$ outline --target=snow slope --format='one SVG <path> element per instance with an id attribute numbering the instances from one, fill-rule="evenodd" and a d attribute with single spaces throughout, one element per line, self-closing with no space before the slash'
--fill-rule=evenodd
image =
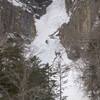
<path id="1" fill-rule="evenodd" d="M 75 68 L 75 63 L 74 63 L 70 66 L 71 68 L 70 72 L 69 70 L 68 79 L 68 83 L 66 84 L 67 88 L 64 92 L 64 95 L 68 95 L 68 100 L 89 100 L 89 99 L 83 92 L 81 88 L 81 84 L 82 86 L 81 81 L 79 84 L 78 81 L 79 83 L 78 76 L 79 75 Z M 76 63 L 80 63 L 82 61 L 79 61 Z"/>
<path id="2" fill-rule="evenodd" d="M 39 19 L 35 19 L 35 23 L 37 32 L 37 35 L 34 40 L 31 44 L 31 47 L 29 56 L 37 55 L 42 61 L 42 63 L 48 63 L 52 64 L 53 61 L 56 56 L 55 55 L 56 52 L 60 52 L 62 55 L 62 64 L 66 64 L 65 63 L 68 65 L 72 62 L 69 58 L 68 60 L 67 54 L 65 53 L 65 49 L 60 42 L 59 36 L 55 36 L 58 34 L 59 29 L 63 23 L 68 23 L 70 19 L 70 17 L 66 12 L 65 4 L 65 0 L 53 0 L 53 1 L 49 7 L 48 6 L 47 11 L 45 15 L 44 15 Z M 75 71 L 73 71 L 73 67 L 69 72 L 68 77 L 67 89 L 65 90 L 64 95 L 67 95 L 68 96 L 68 100 L 88 100 L 84 97 L 83 96 L 84 94 L 76 87 L 74 81 L 74 77 L 72 77 L 76 75 Z"/>

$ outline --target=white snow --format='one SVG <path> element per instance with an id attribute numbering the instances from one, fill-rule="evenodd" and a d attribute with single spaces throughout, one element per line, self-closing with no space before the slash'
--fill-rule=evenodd
<path id="1" fill-rule="evenodd" d="M 60 42 L 59 36 L 56 36 L 57 33 L 58 35 L 59 29 L 63 23 L 68 23 L 70 19 L 70 15 L 69 17 L 67 13 L 66 14 L 65 4 L 65 0 L 53 0 L 53 1 L 49 6 L 48 8 L 47 6 L 47 11 L 45 15 L 44 15 L 39 19 L 35 19 L 35 23 L 37 32 L 37 35 L 34 40 L 31 44 L 30 54 L 29 52 L 28 56 L 30 56 L 37 55 L 42 61 L 42 63 L 48 63 L 52 64 L 53 61 L 56 56 L 55 55 L 56 52 L 60 52 L 62 55 L 63 62 L 61 63 L 65 64 L 65 62 L 68 66 L 72 61 L 69 59 L 68 58 L 66 52 L 65 54 L 65 49 Z M 66 100 L 88 100 L 84 97 L 83 97 L 84 95 L 81 90 L 76 87 L 74 82 L 74 78 L 73 75 L 76 76 L 76 74 L 73 70 L 72 67 L 70 71 L 69 70 L 68 79 L 67 88 L 63 94 L 68 96 L 68 99 Z M 54 34 L 52 38 L 51 39 L 50 35 Z M 74 72 L 75 74 L 73 74 Z"/>
<path id="2" fill-rule="evenodd" d="M 84 65 L 81 65 L 82 64 L 84 63 L 80 60 L 75 63 L 74 61 L 73 64 L 70 65 L 71 69 L 69 72 L 67 79 L 68 79 L 68 83 L 66 84 L 67 88 L 64 93 L 64 95 L 68 95 L 68 99 L 66 100 L 89 100 L 89 99 L 83 92 L 81 86 L 82 88 L 81 84 L 82 86 L 81 81 L 80 83 L 78 79 L 79 77 L 78 76 L 79 74 L 75 68 L 75 65 L 77 68 L 78 65 L 76 64 L 78 64 L 82 66 Z"/>

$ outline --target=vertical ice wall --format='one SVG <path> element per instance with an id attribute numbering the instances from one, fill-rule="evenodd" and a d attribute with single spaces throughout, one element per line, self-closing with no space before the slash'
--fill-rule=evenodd
<path id="1" fill-rule="evenodd" d="M 52 64 L 53 61 L 55 57 L 55 52 L 60 52 L 62 55 L 62 63 L 66 63 L 67 64 L 71 63 L 71 60 L 67 58 L 67 54 L 65 52 L 65 48 L 61 45 L 60 41 L 59 36 L 56 36 L 56 34 L 57 34 L 59 30 L 58 30 L 61 26 L 64 23 L 68 23 L 70 19 L 70 18 L 66 12 L 65 4 L 65 0 L 53 0 L 53 1 L 49 7 L 47 8 L 46 13 L 47 14 L 43 15 L 40 19 L 35 19 L 35 23 L 36 27 L 37 35 L 31 45 L 30 56 L 33 56 L 34 53 L 41 59 L 43 63 L 48 63 Z M 83 93 L 77 88 L 74 82 L 74 77 L 72 77 L 76 75 L 76 73 L 73 69 L 72 67 L 71 70 L 70 70 L 67 79 L 68 77 L 68 83 L 66 85 L 67 87 L 65 91 L 64 90 L 64 95 L 67 95 L 68 97 L 68 99 L 66 100 L 87 100 L 84 96 L 83 98 Z M 52 37 L 50 36 L 53 35 Z"/>

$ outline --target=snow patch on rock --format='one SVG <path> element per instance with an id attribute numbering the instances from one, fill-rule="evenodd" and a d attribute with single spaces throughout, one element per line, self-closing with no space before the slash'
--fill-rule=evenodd
<path id="1" fill-rule="evenodd" d="M 22 7 L 24 4 L 18 0 L 9 0 L 7 1 L 11 3 L 15 6 L 17 7 L 19 7 L 17 6 Z"/>
<path id="2" fill-rule="evenodd" d="M 23 3 L 18 0 L 7 0 L 7 1 L 17 7 L 21 7 L 25 12 L 26 9 L 27 12 L 32 13 L 31 10 L 29 10 L 27 5 Z"/>

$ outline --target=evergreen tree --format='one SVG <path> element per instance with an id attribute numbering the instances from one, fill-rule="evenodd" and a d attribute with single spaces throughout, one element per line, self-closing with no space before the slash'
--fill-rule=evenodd
<path id="1" fill-rule="evenodd" d="M 14 37 L 9 37 L 7 43 L 4 48 L 0 49 L 0 94 L 2 94 L 2 98 L 0 100 L 55 100 L 54 97 L 55 95 L 53 89 L 55 86 L 55 81 L 51 78 L 54 73 L 53 73 L 49 64 L 40 64 L 41 61 L 35 56 L 33 58 L 26 60 L 23 54 L 24 48 L 22 41 L 23 43 L 23 41 L 19 35 L 15 35 Z"/>
<path id="2" fill-rule="evenodd" d="M 11 98 L 11 96 L 16 93 L 18 92 L 18 90 L 16 86 L 14 84 L 11 79 L 12 79 L 13 76 L 14 78 L 13 71 L 17 70 L 15 69 L 20 69 L 20 66 L 19 65 L 23 62 L 21 62 L 23 57 L 22 52 L 23 51 L 22 48 L 21 44 L 18 42 L 16 42 L 22 38 L 18 37 L 18 35 L 17 35 L 13 37 L 9 37 L 5 46 L 1 47 L 0 54 L 1 55 L 0 58 L 0 91 L 3 96 L 4 99 L 6 100 L 6 95 L 10 100 Z"/>

